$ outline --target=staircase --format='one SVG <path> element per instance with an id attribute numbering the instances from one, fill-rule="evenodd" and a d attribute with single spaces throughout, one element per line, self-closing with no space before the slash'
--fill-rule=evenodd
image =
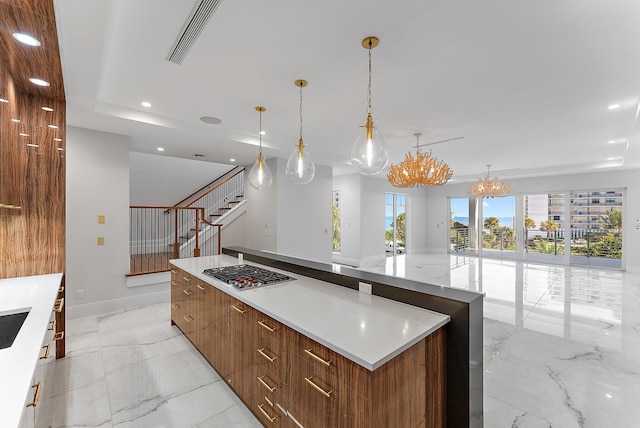
<path id="1" fill-rule="evenodd" d="M 245 204 L 244 195 L 244 167 L 235 167 L 217 179 L 187 197 L 173 206 L 130 206 L 130 272 L 128 276 L 169 271 L 169 259 L 219 254 L 221 250 L 221 230 L 224 224 L 232 221 L 247 210 L 242 208 Z"/>

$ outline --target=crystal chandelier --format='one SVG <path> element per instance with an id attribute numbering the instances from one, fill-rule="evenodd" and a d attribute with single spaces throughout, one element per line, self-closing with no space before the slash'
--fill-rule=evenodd
<path id="1" fill-rule="evenodd" d="M 315 173 L 315 167 L 309 155 L 308 150 L 304 151 L 305 147 L 303 140 L 302 127 L 303 129 L 303 107 L 302 88 L 307 86 L 308 82 L 302 79 L 299 79 L 294 82 L 300 89 L 299 117 L 300 125 L 299 140 L 295 150 L 289 158 L 286 167 L 286 174 L 289 179 L 298 184 L 306 184 L 313 180 Z"/>
<path id="2" fill-rule="evenodd" d="M 491 166 L 490 164 L 487 165 L 487 176 L 484 178 L 479 178 L 479 181 L 470 185 L 467 191 L 468 194 L 478 197 L 491 197 L 502 196 L 511 193 L 511 185 L 506 182 L 498 180 L 498 177 L 490 178 L 489 170 Z"/>
<path id="3" fill-rule="evenodd" d="M 415 159 L 412 155 L 411 152 L 407 153 L 404 160 L 396 165 L 391 165 L 387 178 L 392 186 L 402 188 L 418 186 L 419 187 L 439 186 L 445 184 L 452 177 L 453 172 L 450 168 L 444 161 L 440 161 L 432 155 L 430 150 L 428 153 L 421 153 L 420 150 L 419 138 L 422 133 L 415 133 L 417 142 Z"/>

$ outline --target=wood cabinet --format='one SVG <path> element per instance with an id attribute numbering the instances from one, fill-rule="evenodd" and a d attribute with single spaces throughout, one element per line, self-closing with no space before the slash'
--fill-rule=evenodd
<path id="1" fill-rule="evenodd" d="M 444 393 L 445 383 L 444 351 L 445 337 L 443 328 L 428 336 L 376 370 L 371 371 L 248 305 L 178 269 L 172 270 L 172 321 L 178 326 L 260 421 L 264 426 L 285 427 L 442 427 L 446 426 Z"/>

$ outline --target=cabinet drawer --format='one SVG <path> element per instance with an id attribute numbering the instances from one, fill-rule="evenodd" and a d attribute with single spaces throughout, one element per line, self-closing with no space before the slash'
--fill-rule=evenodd
<path id="1" fill-rule="evenodd" d="M 332 382 L 354 390 L 357 393 L 366 397 L 369 386 L 370 376 L 372 372 L 332 350 L 301 334 L 291 330 L 290 337 L 291 335 L 289 350 L 293 353 L 297 354 L 303 360 L 308 363 L 318 375 Z M 296 351 L 291 351 L 293 346 Z"/>
<path id="2" fill-rule="evenodd" d="M 326 371 L 318 372 L 315 366 L 299 358 L 297 362 L 293 364 L 294 368 L 290 376 L 289 391 L 289 401 L 291 408 L 291 413 L 297 420 L 306 419 L 311 427 L 356 427 L 356 419 L 354 412 L 356 398 L 354 393 L 342 388 L 332 375 L 326 376 Z"/>

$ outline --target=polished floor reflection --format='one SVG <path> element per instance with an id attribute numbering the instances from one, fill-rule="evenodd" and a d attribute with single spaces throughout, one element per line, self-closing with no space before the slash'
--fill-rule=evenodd
<path id="1" fill-rule="evenodd" d="M 362 268 L 369 271 L 484 293 L 484 427 L 640 427 L 640 340 L 640 276 L 615 270 L 537 264 L 454 255 L 401 255 L 386 260 L 384 265 Z"/>

